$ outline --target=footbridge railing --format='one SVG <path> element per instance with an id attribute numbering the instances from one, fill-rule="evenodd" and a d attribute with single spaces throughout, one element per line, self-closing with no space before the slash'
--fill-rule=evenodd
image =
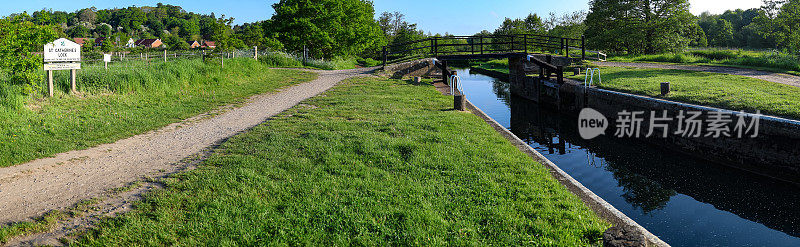
<path id="1" fill-rule="evenodd" d="M 532 34 L 518 34 L 514 35 L 461 36 L 432 37 L 423 39 L 391 44 L 382 48 L 382 55 L 383 65 L 411 60 L 418 58 L 445 55 L 470 54 L 529 53 L 539 52 L 556 54 L 567 57 L 586 58 L 585 38 L 578 39 Z"/>

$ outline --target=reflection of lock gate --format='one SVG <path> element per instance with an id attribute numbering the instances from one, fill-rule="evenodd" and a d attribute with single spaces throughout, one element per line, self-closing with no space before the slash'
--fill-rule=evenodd
<path id="1" fill-rule="evenodd" d="M 448 84 L 451 90 L 450 94 L 455 96 L 457 92 L 459 96 L 460 95 L 463 95 L 463 86 L 458 75 L 452 75 L 449 77 Z"/>

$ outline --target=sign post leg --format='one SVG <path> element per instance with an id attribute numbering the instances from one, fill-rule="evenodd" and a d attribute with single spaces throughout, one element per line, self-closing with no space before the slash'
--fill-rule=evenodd
<path id="1" fill-rule="evenodd" d="M 53 73 L 53 71 L 51 70 L 47 70 L 48 82 L 48 89 L 49 97 L 53 97 L 54 92 Z"/>
<path id="2" fill-rule="evenodd" d="M 77 70 L 73 69 L 71 71 L 70 69 L 71 79 L 71 91 L 72 93 L 76 93 L 77 92 L 76 85 L 76 80 Z"/>

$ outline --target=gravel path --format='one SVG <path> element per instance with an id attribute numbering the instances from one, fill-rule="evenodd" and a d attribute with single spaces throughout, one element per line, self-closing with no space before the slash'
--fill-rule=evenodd
<path id="1" fill-rule="evenodd" d="M 241 107 L 228 110 L 220 114 L 205 114 L 179 123 L 173 124 L 159 130 L 85 150 L 73 151 L 15 166 L 0 169 L 0 224 L 22 221 L 40 216 L 51 210 L 62 210 L 70 207 L 83 200 L 102 196 L 112 189 L 122 187 L 144 178 L 165 175 L 182 169 L 181 161 L 201 152 L 211 146 L 217 145 L 232 136 L 255 126 L 308 98 L 315 96 L 329 89 L 342 80 L 352 77 L 365 75 L 372 69 L 357 69 L 337 71 L 314 71 L 320 74 L 318 79 L 281 90 L 277 92 L 253 97 Z"/>
<path id="2" fill-rule="evenodd" d="M 777 83 L 780 83 L 797 87 L 800 87 L 800 76 L 796 76 L 785 74 L 748 69 L 718 66 L 706 66 L 684 65 L 659 64 L 655 63 L 637 63 L 615 62 L 595 62 L 593 63 L 600 66 L 619 67 L 654 68 L 663 69 L 672 69 L 696 71 L 706 72 L 719 73 L 743 76 L 754 78 Z"/>

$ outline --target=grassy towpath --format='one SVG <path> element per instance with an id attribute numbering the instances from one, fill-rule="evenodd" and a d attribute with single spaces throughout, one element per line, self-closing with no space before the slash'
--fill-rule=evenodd
<path id="1" fill-rule="evenodd" d="M 800 119 L 800 87 L 742 76 L 719 73 L 674 69 L 625 67 L 600 67 L 602 82 L 595 86 L 605 89 L 694 104 L 716 107 L 733 110 L 741 110 L 751 112 L 759 110 L 764 114 L 772 115 L 794 119 Z M 477 66 L 485 69 L 508 73 L 507 61 L 499 60 L 494 60 Z M 660 82 L 671 82 L 671 93 L 664 97 L 660 96 Z M 585 74 L 574 76 L 566 76 L 568 78 L 580 81 L 585 80 Z"/>
<path id="2" fill-rule="evenodd" d="M 231 138 L 195 170 L 175 175 L 165 180 L 165 189 L 146 196 L 129 214 L 103 221 L 97 229 L 79 237 L 77 245 L 168 245 L 186 246 L 207 245 L 537 245 L 548 246 L 582 246 L 595 244 L 609 224 L 603 222 L 574 195 L 552 178 L 547 169 L 519 151 L 480 119 L 469 113 L 452 111 L 452 99 L 437 93 L 431 85 L 415 86 L 402 81 L 360 77 L 341 83 L 323 96 L 312 98 L 241 135 Z"/>
<path id="3" fill-rule="evenodd" d="M 33 100 L 17 110 L 8 102 L 20 97 L 8 92 L 14 88 L 0 89 L 0 100 L 8 105 L 0 104 L 0 167 L 6 167 L 72 150 L 77 150 L 111 142 L 159 128 L 225 105 L 243 102 L 247 97 L 274 91 L 283 87 L 314 79 L 316 74 L 295 70 L 270 70 L 267 65 L 248 59 L 235 59 L 227 62 L 224 69 L 214 64 L 205 64 L 198 60 L 189 60 L 167 63 L 155 63 L 150 66 L 127 64 L 119 68 L 112 67 L 107 73 L 102 67 L 86 68 L 79 73 L 78 83 L 81 94 L 77 96 L 68 95 L 59 91 L 54 98 Z M 61 88 L 68 87 L 63 73 L 58 73 Z"/>

